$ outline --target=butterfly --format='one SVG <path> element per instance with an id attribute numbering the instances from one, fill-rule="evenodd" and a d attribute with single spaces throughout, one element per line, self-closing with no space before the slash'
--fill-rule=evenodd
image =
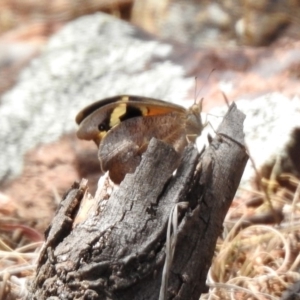
<path id="1" fill-rule="evenodd" d="M 114 183 L 119 184 L 124 178 L 126 174 L 133 173 L 140 162 L 142 155 L 146 150 L 152 137 L 161 140 L 170 145 L 181 155 L 187 143 L 195 142 L 197 136 L 201 134 L 203 127 L 201 118 L 202 100 L 198 103 L 194 103 L 191 107 L 187 109 L 179 105 L 156 99 L 138 96 L 122 95 L 101 100 L 91 104 L 80 111 L 76 117 L 76 121 L 79 126 L 77 133 L 78 139 L 92 140 L 97 144 L 101 171 L 104 172 L 109 171 L 110 178 Z"/>

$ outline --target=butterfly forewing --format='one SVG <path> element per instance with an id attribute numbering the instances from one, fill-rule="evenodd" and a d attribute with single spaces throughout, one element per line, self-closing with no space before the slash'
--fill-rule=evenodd
<path id="1" fill-rule="evenodd" d="M 122 103 L 126 103 L 132 105 L 137 104 L 137 108 L 138 107 L 140 103 L 140 106 L 147 106 L 151 104 L 153 106 L 166 108 L 166 104 L 168 104 L 169 111 L 171 108 L 176 109 L 180 109 L 180 110 L 184 109 L 184 108 L 178 105 L 157 99 L 138 96 L 126 95 L 122 96 L 116 96 L 97 101 L 89 105 L 82 110 L 78 113 L 75 120 L 78 125 L 87 117 L 89 116 L 97 110 L 101 109 L 102 107 L 105 111 L 108 108 L 103 108 L 107 105 L 111 105 L 111 107 L 115 107 L 120 104 Z"/>

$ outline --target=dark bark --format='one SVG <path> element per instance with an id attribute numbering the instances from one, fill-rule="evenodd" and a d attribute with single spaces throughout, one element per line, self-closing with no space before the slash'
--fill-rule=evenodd
<path id="1" fill-rule="evenodd" d="M 167 299 L 177 299 L 198 300 L 201 294 L 207 291 L 205 283 L 208 270 L 210 266 L 218 236 L 221 234 L 223 221 L 237 189 L 248 157 L 245 150 L 242 127 L 244 116 L 233 103 L 225 117 L 209 147 L 200 155 L 192 145 L 187 147 L 175 176 L 171 176 L 179 160 L 177 153 L 163 142 L 152 140 L 135 174 L 127 175 L 119 187 L 114 189 L 110 197 L 104 187 L 98 198 L 91 200 L 84 194 L 87 188 L 85 183 L 74 185 L 63 200 L 47 233 L 45 245 L 41 253 L 36 276 L 31 284 L 31 291 L 27 299 L 45 299 L 51 296 L 55 299 L 119 299 L 125 300 L 158 299 L 162 277 L 162 271 L 165 258 L 167 224 L 170 213 L 176 202 L 188 202 L 179 209 L 176 249 L 169 275 Z M 88 212 L 83 211 L 84 207 L 89 207 Z"/>

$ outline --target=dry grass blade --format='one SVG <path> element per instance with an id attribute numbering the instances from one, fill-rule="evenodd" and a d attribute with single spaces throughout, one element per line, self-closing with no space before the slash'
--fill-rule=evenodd
<path id="1" fill-rule="evenodd" d="M 11 227 L 11 233 L 7 232 L 7 228 L 5 228 L 5 234 L 2 234 L 0 241 L 0 299 L 23 299 L 26 293 L 26 287 L 25 283 L 28 277 L 33 275 L 36 267 L 35 262 L 38 257 L 38 248 L 39 250 L 43 242 L 36 242 L 28 244 L 23 245 L 24 240 L 20 239 L 20 244 L 19 248 L 15 240 L 13 239 L 14 235 L 14 230 L 19 230 L 15 228 Z M 11 245 L 15 245 L 14 249 Z"/>
<path id="2" fill-rule="evenodd" d="M 236 200 L 233 204 L 227 217 L 224 232 L 224 237 L 218 243 L 214 260 L 209 273 L 208 282 L 210 289 L 209 294 L 201 296 L 201 299 L 256 299 L 263 300 L 276 299 L 280 298 L 283 292 L 300 279 L 299 273 L 295 271 L 299 268 L 300 262 L 300 225 L 299 220 L 300 218 L 298 202 L 300 189 L 299 181 L 294 178 L 289 179 L 294 182 L 295 190 L 292 198 L 289 191 L 282 192 L 277 186 L 277 191 L 268 196 L 272 206 L 279 202 L 284 218 L 280 225 L 268 225 L 262 224 L 249 226 L 245 228 L 239 226 L 252 209 L 248 207 L 246 203 Z M 264 197 L 264 195 L 254 190 L 253 195 Z M 286 199 L 283 195 L 287 195 Z"/>

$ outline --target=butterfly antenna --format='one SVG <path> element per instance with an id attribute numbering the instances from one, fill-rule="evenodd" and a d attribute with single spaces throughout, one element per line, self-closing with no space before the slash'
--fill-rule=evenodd
<path id="1" fill-rule="evenodd" d="M 196 104 L 196 100 L 197 86 L 197 76 L 194 77 L 195 83 L 194 88 L 195 86 L 194 92 L 194 96 L 195 102 Z"/>
<path id="2" fill-rule="evenodd" d="M 226 95 L 223 91 L 221 91 L 225 102 L 227 103 L 225 104 L 229 107 L 230 106 L 229 101 Z"/>
<path id="3" fill-rule="evenodd" d="M 199 95 L 201 92 L 204 86 L 204 84 L 199 91 L 197 94 L 195 90 L 195 102 L 197 102 L 197 97 L 198 99 Z M 208 75 L 205 81 L 205 83 L 207 83 L 211 75 L 215 70 L 216 69 L 212 69 Z M 197 77 L 195 77 L 196 82 L 195 86 L 197 90 Z"/>

